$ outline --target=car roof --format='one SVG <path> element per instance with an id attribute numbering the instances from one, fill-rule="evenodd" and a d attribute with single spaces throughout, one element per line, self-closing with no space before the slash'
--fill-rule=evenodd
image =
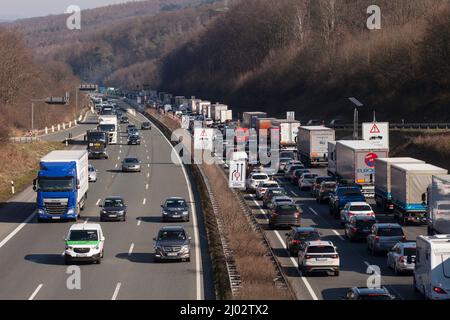
<path id="1" fill-rule="evenodd" d="M 165 226 L 160 229 L 160 231 L 185 231 L 185 229 L 181 226 Z"/>
<path id="2" fill-rule="evenodd" d="M 402 228 L 401 225 L 400 225 L 396 223 L 380 223 L 376 224 L 376 227 L 379 228 Z"/>
<path id="3" fill-rule="evenodd" d="M 334 244 L 330 241 L 320 240 L 316 240 L 318 241 L 311 241 L 307 242 L 307 246 L 333 246 L 334 248 Z"/>
<path id="4" fill-rule="evenodd" d="M 166 199 L 166 201 L 169 200 L 184 200 L 185 202 L 185 199 L 181 197 L 179 197 L 173 196 L 175 197 L 170 197 Z"/>
<path id="5" fill-rule="evenodd" d="M 358 292 L 358 294 L 362 295 L 375 294 L 390 294 L 388 290 L 384 287 L 377 288 L 359 287 L 354 287 L 353 289 Z"/>
<path id="6" fill-rule="evenodd" d="M 79 224 L 75 224 L 70 227 L 70 231 L 77 230 L 100 230 L 101 228 L 100 224 L 92 223 L 77 223 Z"/>

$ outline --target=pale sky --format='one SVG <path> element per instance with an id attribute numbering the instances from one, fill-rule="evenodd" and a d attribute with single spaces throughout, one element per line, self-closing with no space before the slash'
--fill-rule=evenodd
<path id="1" fill-rule="evenodd" d="M 21 18 L 26 18 L 40 16 L 44 16 L 52 14 L 63 14 L 70 5 L 77 5 L 82 9 L 87 9 L 121 3 L 129 2 L 132 0 L 0 0 L 0 19 L 7 19 L 9 20 Z"/>

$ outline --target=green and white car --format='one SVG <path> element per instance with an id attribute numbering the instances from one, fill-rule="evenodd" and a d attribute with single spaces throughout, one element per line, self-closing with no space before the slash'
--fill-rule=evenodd
<path id="1" fill-rule="evenodd" d="M 64 258 L 66 264 L 72 264 L 76 262 L 95 262 L 100 264 L 104 253 L 104 244 L 105 238 L 101 226 L 98 224 L 83 224 L 78 224 L 72 225 L 65 240 L 65 247 Z"/>

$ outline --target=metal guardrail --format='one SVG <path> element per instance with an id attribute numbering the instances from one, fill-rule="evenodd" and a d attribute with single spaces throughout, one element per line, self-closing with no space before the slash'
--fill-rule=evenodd
<path id="1" fill-rule="evenodd" d="M 12 143 L 18 144 L 31 143 L 41 141 L 41 139 L 40 137 L 30 136 L 28 137 L 13 137 L 9 138 L 9 141 Z"/>

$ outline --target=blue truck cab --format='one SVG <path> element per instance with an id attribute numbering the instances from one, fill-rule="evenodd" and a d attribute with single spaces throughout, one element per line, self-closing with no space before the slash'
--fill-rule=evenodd
<path id="1" fill-rule="evenodd" d="M 332 214 L 336 218 L 340 218 L 340 212 L 348 202 L 364 202 L 366 201 L 365 197 L 362 192 L 361 187 L 357 185 L 346 185 L 338 184 L 334 192 L 330 196 L 329 208 L 331 216 Z"/>
<path id="2" fill-rule="evenodd" d="M 68 150 L 66 151 L 53 151 L 41 159 L 40 166 L 37 177 L 33 182 L 33 188 L 37 193 L 37 207 L 36 211 L 38 222 L 49 220 L 77 220 L 86 203 L 88 187 L 88 152 L 85 150 Z"/>

